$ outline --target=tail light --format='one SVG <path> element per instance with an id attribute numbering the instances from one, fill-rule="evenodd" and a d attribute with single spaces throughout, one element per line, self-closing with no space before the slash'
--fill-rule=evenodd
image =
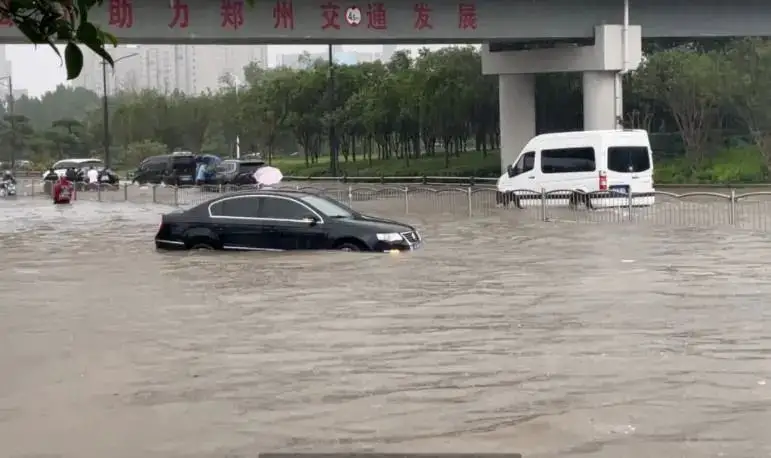
<path id="1" fill-rule="evenodd" d="M 599 190 L 602 191 L 607 191 L 608 189 L 607 175 L 605 171 L 599 171 Z"/>

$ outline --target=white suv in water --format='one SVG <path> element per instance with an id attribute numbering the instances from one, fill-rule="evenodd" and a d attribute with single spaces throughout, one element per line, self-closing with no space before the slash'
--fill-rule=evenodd
<path id="1" fill-rule="evenodd" d="M 513 203 L 520 208 L 542 205 L 542 199 L 547 206 L 586 206 L 590 208 L 598 208 L 631 206 L 652 206 L 656 200 L 653 179 L 653 159 L 647 132 L 640 130 L 609 130 L 605 131 L 585 131 L 545 134 L 537 136 L 529 141 L 516 160 L 497 181 L 498 203 L 506 204 Z"/>

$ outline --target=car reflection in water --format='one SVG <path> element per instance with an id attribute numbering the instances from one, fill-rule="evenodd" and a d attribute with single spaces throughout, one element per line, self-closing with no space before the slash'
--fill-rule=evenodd
<path id="1" fill-rule="evenodd" d="M 364 215 L 329 197 L 299 191 L 259 190 L 248 190 L 218 197 L 185 211 L 163 215 L 161 225 L 155 238 L 156 247 L 160 249 L 243 250 L 261 251 L 314 250 L 370 251 L 385 252 L 416 250 L 422 243 L 421 237 L 414 227 L 402 223 Z"/>

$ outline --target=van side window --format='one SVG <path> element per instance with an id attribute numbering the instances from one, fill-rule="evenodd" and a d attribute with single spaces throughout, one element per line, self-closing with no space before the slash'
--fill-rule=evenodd
<path id="1" fill-rule="evenodd" d="M 513 172 L 514 172 L 512 176 L 516 176 L 524 173 L 532 171 L 534 167 L 535 156 L 535 152 L 525 152 L 519 159 L 513 168 Z"/>
<path id="2" fill-rule="evenodd" d="M 651 166 L 648 146 L 625 146 L 623 147 L 612 147 L 608 148 L 608 170 L 621 173 L 637 173 L 649 170 Z"/>
<path id="3" fill-rule="evenodd" d="M 542 150 L 541 155 L 541 171 L 545 174 L 564 173 L 587 172 L 591 172 L 596 170 L 595 152 L 593 147 L 582 147 L 578 148 L 566 148 Z"/>

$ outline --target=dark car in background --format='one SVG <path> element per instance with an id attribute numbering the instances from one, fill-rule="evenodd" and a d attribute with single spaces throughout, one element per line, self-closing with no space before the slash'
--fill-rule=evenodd
<path id="1" fill-rule="evenodd" d="M 422 239 L 414 227 L 398 222 L 364 215 L 329 197 L 299 191 L 252 190 L 226 194 L 184 211 L 163 215 L 160 227 L 155 237 L 155 244 L 158 249 L 192 249 L 260 251 L 312 250 L 370 251 L 379 252 L 408 251 L 421 247 Z"/>
<path id="2" fill-rule="evenodd" d="M 265 166 L 265 162 L 261 160 L 251 159 L 246 160 L 242 159 L 230 159 L 223 161 L 217 165 L 215 178 L 214 180 L 217 184 L 238 186 L 256 184 L 253 174 L 261 167 Z"/>
<path id="3" fill-rule="evenodd" d="M 132 181 L 139 184 L 164 184 L 177 186 L 182 185 L 190 185 L 194 184 L 197 163 L 195 154 L 177 153 L 149 157 L 142 161 L 135 172 Z"/>

